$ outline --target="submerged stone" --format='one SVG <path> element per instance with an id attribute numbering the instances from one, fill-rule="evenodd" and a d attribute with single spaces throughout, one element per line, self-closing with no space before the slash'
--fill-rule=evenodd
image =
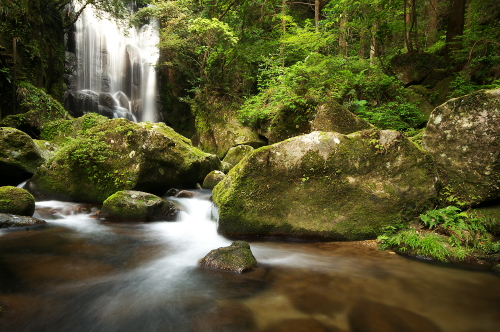
<path id="1" fill-rule="evenodd" d="M 402 220 L 410 220 L 434 205 L 437 198 L 436 184 L 437 174 L 431 157 L 399 132 L 387 130 L 369 130 L 347 135 L 330 132 L 315 132 L 290 139 L 255 151 L 232 169 L 223 181 L 214 188 L 213 198 L 219 209 L 218 231 L 222 234 L 233 237 L 260 236 L 341 240 L 358 240 L 375 238 L 383 232 L 385 226 L 397 223 Z"/>
<path id="2" fill-rule="evenodd" d="M 0 228 L 13 227 L 24 227 L 40 225 L 47 223 L 43 220 L 27 216 L 21 216 L 17 215 L 0 213 Z"/>
<path id="3" fill-rule="evenodd" d="M 440 168 L 441 179 L 445 188 L 443 192 L 446 199 L 466 205 L 496 200 L 500 198 L 500 89 L 495 90 L 475 92 L 463 97 L 452 99 L 434 110 L 425 130 L 422 145 L 425 150 L 429 151 Z"/>
<path id="4" fill-rule="evenodd" d="M 211 251 L 198 263 L 201 265 L 240 273 L 251 270 L 257 267 L 257 262 L 251 251 L 250 246 L 246 241 L 236 241 L 227 247 L 222 247 Z"/>
<path id="5" fill-rule="evenodd" d="M 12 214 L 24 216 L 33 216 L 35 209 L 35 199 L 27 190 L 20 188 L 12 186 L 5 186 L 0 188 L 0 213 Z"/>
<path id="6" fill-rule="evenodd" d="M 138 191 L 119 191 L 106 199 L 103 203 L 100 216 L 103 219 L 115 221 L 128 221 L 143 222 L 163 220 L 166 221 L 172 221 L 176 219 L 179 210 L 170 202 L 155 195 Z"/>

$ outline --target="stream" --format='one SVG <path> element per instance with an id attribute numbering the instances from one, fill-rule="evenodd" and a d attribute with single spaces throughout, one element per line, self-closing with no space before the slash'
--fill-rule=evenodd
<path id="1" fill-rule="evenodd" d="M 75 203 L 54 201 L 38 202 L 36 216 L 48 221 L 46 225 L 32 228 L 0 230 L 0 331 L 213 331 L 497 331 L 500 321 L 500 278 L 492 273 L 465 269 L 409 259 L 390 252 L 378 250 L 373 242 L 334 242 L 298 243 L 251 241 L 251 248 L 260 265 L 255 271 L 238 274 L 199 267 L 196 263 L 212 249 L 229 245 L 232 241 L 217 234 L 215 222 L 211 219 L 212 204 L 208 199 L 210 192 L 197 198 L 179 198 L 174 201 L 183 209 L 177 222 L 129 223 L 102 222 L 92 217 L 91 209 L 86 209 Z"/>

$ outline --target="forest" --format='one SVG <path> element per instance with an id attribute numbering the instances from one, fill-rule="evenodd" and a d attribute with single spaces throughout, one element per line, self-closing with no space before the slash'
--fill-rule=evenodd
<path id="1" fill-rule="evenodd" d="M 500 223 L 500 1 L 493 0 L 0 0 L 0 331 L 252 331 L 496 331 L 499 323 Z"/>

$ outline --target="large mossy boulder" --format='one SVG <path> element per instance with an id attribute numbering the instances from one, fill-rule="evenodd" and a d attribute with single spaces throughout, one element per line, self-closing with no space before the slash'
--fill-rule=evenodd
<path id="1" fill-rule="evenodd" d="M 348 135 L 330 132 L 315 132 L 297 137 L 266 147 L 258 149 L 234 167 L 225 179 L 214 188 L 213 198 L 219 209 L 218 231 L 225 235 L 236 237 L 249 237 L 260 236 L 338 240 L 357 240 L 374 238 L 383 232 L 384 227 L 405 220 L 409 220 L 433 205 L 437 197 L 436 184 L 437 175 L 430 155 L 419 148 L 399 132 L 388 130 L 368 130 Z"/>
<path id="2" fill-rule="evenodd" d="M 24 216 L 33 216 L 35 209 L 35 200 L 33 196 L 27 190 L 20 188 L 12 186 L 4 186 L 0 188 L 0 213 L 17 215 Z"/>
<path id="3" fill-rule="evenodd" d="M 202 266 L 206 266 L 218 269 L 241 273 L 247 271 L 254 269 L 258 265 L 257 261 L 252 253 L 250 246 L 246 241 L 236 241 L 227 247 L 222 247 L 211 251 L 198 263 Z"/>
<path id="4" fill-rule="evenodd" d="M 496 200 L 500 199 L 500 89 L 495 90 L 475 92 L 463 97 L 450 100 L 434 110 L 426 128 L 422 143 L 423 148 L 430 152 L 440 168 L 441 179 L 445 188 L 443 192 L 448 201 L 467 205 Z"/>
<path id="5" fill-rule="evenodd" d="M 17 185 L 30 178 L 41 164 L 45 161 L 36 145 L 30 136 L 23 132 L 14 128 L 0 127 L 0 186 L 11 185 Z"/>
<path id="6" fill-rule="evenodd" d="M 293 105 L 283 105 L 278 109 L 269 126 L 261 134 L 268 138 L 270 144 L 276 143 L 295 136 L 309 133 L 313 131 L 328 131 L 337 132 L 343 134 L 348 134 L 362 130 L 373 128 L 370 123 L 351 112 L 346 108 L 333 100 L 319 104 L 314 101 L 310 101 L 305 104 L 301 103 L 297 103 Z"/>
<path id="7" fill-rule="evenodd" d="M 164 124 L 134 123 L 125 119 L 112 119 L 98 124 L 94 127 L 83 132 L 77 137 L 65 143 L 51 160 L 40 167 L 30 182 L 29 190 L 41 195 L 57 198 L 75 200 L 80 202 L 101 203 L 112 194 L 121 190 L 136 190 L 161 195 L 170 187 L 193 188 L 204 179 L 209 172 L 220 167 L 220 161 L 216 156 L 205 153 L 192 146 L 190 140 L 180 135 Z"/>
<path id="8" fill-rule="evenodd" d="M 138 191 L 119 191 L 107 198 L 103 203 L 100 215 L 102 219 L 114 221 L 131 221 L 136 222 L 161 221 L 172 221 L 176 219 L 179 210 L 170 202 L 162 198 L 152 194 Z"/>

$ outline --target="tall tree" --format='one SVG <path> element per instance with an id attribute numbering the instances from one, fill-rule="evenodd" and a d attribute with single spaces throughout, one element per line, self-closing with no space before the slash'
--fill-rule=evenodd
<path id="1" fill-rule="evenodd" d="M 465 20 L 466 6 L 466 0 L 450 0 L 450 6 L 448 18 L 448 24 L 446 36 L 446 51 L 449 55 L 449 53 L 456 50 L 460 50 L 462 46 L 460 42 L 457 38 L 463 35 L 464 31 Z"/>

